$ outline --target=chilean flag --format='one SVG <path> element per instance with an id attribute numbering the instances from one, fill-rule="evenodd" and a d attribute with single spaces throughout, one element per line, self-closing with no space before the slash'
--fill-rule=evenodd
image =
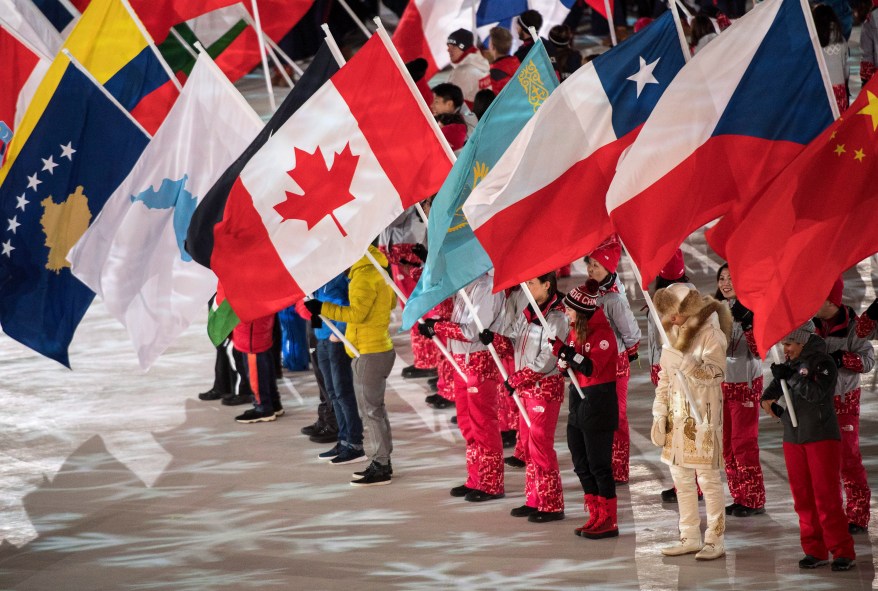
<path id="1" fill-rule="evenodd" d="M 425 78 L 429 79 L 437 72 L 450 64 L 450 57 L 447 50 L 447 39 L 450 34 L 460 28 L 471 30 L 473 25 L 473 17 L 471 9 L 471 1 L 461 0 L 410 0 L 403 13 L 398 26 L 393 35 L 393 42 L 404 62 L 408 62 L 417 58 L 427 59 L 428 67 Z"/>
<path id="2" fill-rule="evenodd" d="M 686 62 L 672 13 L 667 12 L 648 27 L 578 70 L 549 96 L 483 180 L 477 185 L 464 205 L 463 210 L 476 236 L 495 265 L 494 287 L 499 290 L 559 267 L 591 251 L 613 232 L 604 204 L 607 189 L 613 177 L 619 156 L 631 144 L 669 84 Z"/>
<path id="3" fill-rule="evenodd" d="M 437 192 L 452 166 L 441 140 L 441 131 L 428 119 L 429 112 L 398 58 L 391 54 L 390 40 L 380 32 L 372 37 L 345 66 L 329 79 L 268 138 L 263 135 L 245 153 L 254 151 L 238 175 L 224 175 L 199 205 L 191 220 L 186 247 L 194 260 L 214 270 L 232 307 L 243 322 L 282 310 L 311 293 L 361 258 L 374 238 L 407 208 Z M 224 205 L 220 220 L 209 208 L 217 201 Z"/>
<path id="4" fill-rule="evenodd" d="M 743 208 L 764 187 L 834 119 L 835 100 L 831 88 L 820 70 L 826 70 L 816 34 L 806 21 L 807 3 L 794 0 L 766 0 L 733 24 L 696 55 L 665 92 L 628 154 L 622 159 L 608 193 L 606 205 L 612 221 L 647 284 L 651 281 L 691 232 L 736 208 Z"/>

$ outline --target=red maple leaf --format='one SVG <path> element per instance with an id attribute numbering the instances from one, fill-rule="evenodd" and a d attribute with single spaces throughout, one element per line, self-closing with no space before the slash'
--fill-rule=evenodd
<path id="1" fill-rule="evenodd" d="M 295 147 L 296 166 L 287 173 L 304 190 L 303 194 L 286 192 L 287 197 L 285 201 L 273 207 L 284 220 L 297 219 L 305 221 L 309 230 L 328 215 L 336 224 L 344 237 L 348 235 L 334 214 L 336 209 L 356 199 L 350 193 L 350 187 L 359 157 L 352 154 L 348 143 L 340 153 L 336 154 L 331 168 L 327 168 L 325 160 L 318 146 L 312 155 Z"/>

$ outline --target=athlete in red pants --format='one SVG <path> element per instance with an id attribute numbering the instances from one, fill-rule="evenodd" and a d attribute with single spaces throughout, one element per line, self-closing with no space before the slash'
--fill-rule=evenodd
<path id="1" fill-rule="evenodd" d="M 768 414 L 781 418 L 784 425 L 784 452 L 795 509 L 799 517 L 801 543 L 805 556 L 799 562 L 800 568 L 814 568 L 828 564 L 830 552 L 833 557 L 832 570 L 847 570 L 854 566 L 855 556 L 853 540 L 847 528 L 847 522 L 842 503 L 839 479 L 840 444 L 841 435 L 833 404 L 833 396 L 838 374 L 834 359 L 824 352 L 826 343 L 814 333 L 814 324 L 809 322 L 794 331 L 782 341 L 787 361 L 782 364 L 772 364 L 771 368 L 774 379 L 762 395 L 762 405 Z M 793 428 L 788 414 L 775 402 L 783 396 L 780 380 L 786 380 L 799 427 Z"/>

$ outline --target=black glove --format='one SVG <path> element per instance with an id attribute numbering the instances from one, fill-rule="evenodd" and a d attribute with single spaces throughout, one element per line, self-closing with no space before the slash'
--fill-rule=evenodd
<path id="1" fill-rule="evenodd" d="M 421 335 L 426 338 L 431 339 L 436 335 L 435 328 L 435 324 L 439 321 L 434 318 L 427 318 L 423 319 L 423 323 L 418 323 L 418 330 Z"/>
<path id="2" fill-rule="evenodd" d="M 639 353 L 635 352 L 635 353 L 628 355 L 629 364 L 630 363 L 632 363 L 638 359 L 639 359 Z"/>
<path id="3" fill-rule="evenodd" d="M 483 345 L 487 346 L 492 344 L 495 336 L 494 332 L 488 329 L 485 329 L 480 332 L 478 336 L 479 340 Z"/>
<path id="4" fill-rule="evenodd" d="M 772 375 L 775 379 L 782 380 L 787 380 L 795 374 L 795 372 L 790 366 L 786 364 L 782 364 L 772 363 L 770 367 Z"/>
<path id="5" fill-rule="evenodd" d="M 303 302 L 308 311 L 311 313 L 312 317 L 316 317 L 321 314 L 322 306 L 322 301 L 313 299 Z"/>
<path id="6" fill-rule="evenodd" d="M 776 417 L 781 418 L 785 411 L 785 409 L 781 406 L 775 402 L 772 402 L 771 407 L 772 412 L 773 412 Z"/>
<path id="7" fill-rule="evenodd" d="M 587 377 L 592 374 L 594 365 L 590 358 L 582 355 L 575 355 L 569 362 L 569 366 L 575 371 Z"/>
<path id="8" fill-rule="evenodd" d="M 504 385 L 508 392 L 508 396 L 512 396 L 515 391 L 515 388 L 510 385 L 508 379 L 504 381 Z"/>
<path id="9" fill-rule="evenodd" d="M 845 351 L 841 350 L 837 350 L 830 354 L 836 364 L 837 368 L 842 368 L 844 365 L 844 355 Z"/>
<path id="10" fill-rule="evenodd" d="M 865 310 L 865 315 L 869 318 L 874 321 L 878 321 L 878 298 Z"/>
<path id="11" fill-rule="evenodd" d="M 742 304 L 740 300 L 736 300 L 734 304 L 731 308 L 732 317 L 741 324 L 743 330 L 747 331 L 753 329 L 753 313 Z"/>
<path id="12" fill-rule="evenodd" d="M 423 262 L 425 263 L 428 253 L 427 247 L 422 244 L 417 243 L 412 248 L 412 253 L 416 256 Z"/>

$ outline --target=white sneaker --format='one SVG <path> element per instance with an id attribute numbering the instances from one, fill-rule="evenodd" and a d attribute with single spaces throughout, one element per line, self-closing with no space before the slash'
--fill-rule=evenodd
<path id="1" fill-rule="evenodd" d="M 681 538 L 678 544 L 666 547 L 661 549 L 662 554 L 666 556 L 677 556 L 694 553 L 698 553 L 703 549 L 700 540 L 693 539 Z"/>
<path id="2" fill-rule="evenodd" d="M 695 556 L 696 560 L 712 560 L 720 558 L 725 554 L 724 546 L 720 544 L 707 543 Z"/>

